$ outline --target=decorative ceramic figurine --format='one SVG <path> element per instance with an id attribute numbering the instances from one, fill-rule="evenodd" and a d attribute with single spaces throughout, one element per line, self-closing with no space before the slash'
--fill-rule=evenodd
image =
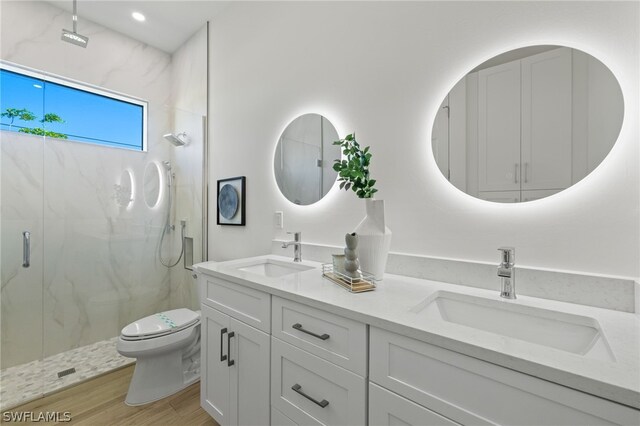
<path id="1" fill-rule="evenodd" d="M 345 238 L 346 248 L 344 249 L 345 255 L 345 262 L 344 267 L 346 275 L 352 278 L 359 278 L 360 274 L 358 270 L 359 268 L 359 263 L 357 254 L 356 249 L 358 245 L 358 236 L 355 232 L 346 234 Z"/>

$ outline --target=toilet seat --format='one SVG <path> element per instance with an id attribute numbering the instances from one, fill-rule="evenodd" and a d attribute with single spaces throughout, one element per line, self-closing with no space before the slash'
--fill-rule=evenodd
<path id="1" fill-rule="evenodd" d="M 182 308 L 154 314 L 133 322 L 122 329 L 120 338 L 125 341 L 136 341 L 153 339 L 177 333 L 194 326 L 198 324 L 200 319 L 200 314 L 189 309 Z"/>

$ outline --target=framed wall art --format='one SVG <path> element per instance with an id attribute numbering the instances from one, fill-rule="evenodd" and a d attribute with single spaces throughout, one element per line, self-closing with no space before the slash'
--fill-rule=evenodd
<path id="1" fill-rule="evenodd" d="M 246 222 L 245 223 L 246 177 L 244 176 L 217 180 L 217 225 L 245 226 Z"/>

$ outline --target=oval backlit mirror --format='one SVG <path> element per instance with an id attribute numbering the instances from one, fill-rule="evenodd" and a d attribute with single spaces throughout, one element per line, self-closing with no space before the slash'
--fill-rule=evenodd
<path id="1" fill-rule="evenodd" d="M 150 162 L 145 166 L 144 181 L 144 196 L 145 202 L 149 208 L 153 208 L 158 204 L 160 197 L 161 178 L 159 165 L 154 162 Z"/>
<path id="2" fill-rule="evenodd" d="M 496 56 L 473 69 L 454 86 L 443 101 L 435 119 L 432 130 L 432 149 L 438 167 L 450 183 L 465 193 L 484 200 L 506 203 L 531 201 L 555 194 L 571 186 L 582 179 L 598 166 L 610 151 L 617 139 L 622 125 L 624 105 L 622 91 L 616 78 L 602 62 L 587 53 L 567 47 L 543 45 L 521 48 Z"/>
<path id="3" fill-rule="evenodd" d="M 334 160 L 342 158 L 340 147 L 332 144 L 340 138 L 335 128 L 325 117 L 317 114 L 305 114 L 294 119 L 285 129 L 279 139 L 277 144 L 274 161 L 274 171 L 277 184 L 283 195 L 293 203 L 301 205 L 313 204 L 323 198 L 329 191 L 335 182 L 338 173 L 333 170 Z"/>

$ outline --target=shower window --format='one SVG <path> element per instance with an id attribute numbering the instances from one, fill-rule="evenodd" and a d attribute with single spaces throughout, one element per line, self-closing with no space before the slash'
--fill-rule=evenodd
<path id="1" fill-rule="evenodd" d="M 3 65 L 0 71 L 0 129 L 49 137 L 142 151 L 146 150 L 147 103 L 143 101 L 111 92 L 88 85 L 17 68 Z"/>

